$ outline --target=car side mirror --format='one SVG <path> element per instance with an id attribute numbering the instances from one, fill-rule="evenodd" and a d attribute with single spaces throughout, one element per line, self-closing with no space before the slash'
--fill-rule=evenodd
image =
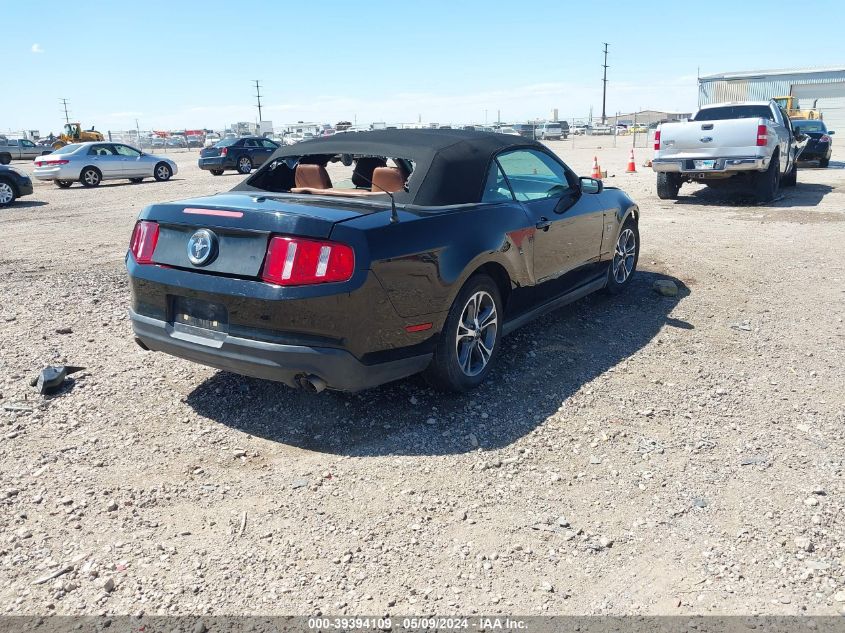
<path id="1" fill-rule="evenodd" d="M 603 183 L 601 180 L 589 177 L 580 177 L 579 181 L 580 183 L 582 193 L 589 194 L 597 194 L 603 192 Z"/>
<path id="2" fill-rule="evenodd" d="M 835 133 L 836 132 L 832 130 L 828 130 L 827 134 L 830 135 L 834 135 Z"/>

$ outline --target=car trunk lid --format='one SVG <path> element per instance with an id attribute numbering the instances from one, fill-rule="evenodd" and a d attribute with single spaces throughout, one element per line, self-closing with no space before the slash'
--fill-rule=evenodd
<path id="1" fill-rule="evenodd" d="M 288 200 L 256 194 L 229 193 L 214 196 L 184 200 L 177 202 L 154 205 L 144 210 L 139 219 L 155 221 L 159 226 L 158 240 L 153 256 L 154 261 L 159 264 L 205 272 L 251 277 L 259 276 L 270 236 L 276 234 L 322 239 L 328 238 L 335 224 L 362 215 L 363 211 L 298 199 Z M 212 253 L 205 261 L 197 262 L 196 244 L 191 238 L 200 230 L 211 231 Z"/>
<path id="2" fill-rule="evenodd" d="M 757 155 L 763 148 L 756 146 L 758 126 L 767 124 L 767 120 L 756 118 L 680 122 L 663 124 L 660 127 L 660 139 L 659 158 L 726 158 L 753 155 Z"/>

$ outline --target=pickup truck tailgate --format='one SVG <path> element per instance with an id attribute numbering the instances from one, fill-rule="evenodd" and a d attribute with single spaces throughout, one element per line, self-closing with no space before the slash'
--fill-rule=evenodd
<path id="1" fill-rule="evenodd" d="M 704 121 L 694 121 L 664 124 L 660 126 L 660 143 L 659 154 L 660 158 L 727 158 L 754 155 L 765 151 L 766 147 L 757 147 L 757 136 L 758 126 L 766 124 L 765 119 L 747 118 L 739 119 Z"/>

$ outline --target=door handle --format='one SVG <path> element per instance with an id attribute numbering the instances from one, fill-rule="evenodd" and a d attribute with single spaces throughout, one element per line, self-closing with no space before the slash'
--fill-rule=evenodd
<path id="1" fill-rule="evenodd" d="M 552 223 L 551 221 L 544 217 L 541 217 L 540 221 L 537 222 L 535 226 L 538 230 L 548 231 Z"/>

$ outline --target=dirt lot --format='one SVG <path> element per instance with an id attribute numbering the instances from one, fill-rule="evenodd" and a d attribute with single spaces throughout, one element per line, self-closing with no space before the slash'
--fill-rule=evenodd
<path id="1" fill-rule="evenodd" d="M 688 185 L 677 203 L 657 200 L 645 150 L 637 150 L 638 174 L 624 174 L 628 149 L 580 149 L 567 142 L 553 145 L 576 170 L 588 175 L 594 153 L 609 174 L 606 183 L 627 189 L 642 208 L 640 271 L 630 291 L 619 297 L 594 296 L 555 313 L 505 339 L 502 360 L 486 385 L 468 396 L 442 396 L 415 378 L 354 396 L 325 393 L 314 397 L 270 383 L 228 374 L 137 348 L 130 337 L 123 258 L 135 216 L 146 203 L 226 190 L 241 180 L 236 174 L 216 178 L 195 168 L 196 152 L 175 154 L 181 171 L 170 183 L 107 183 L 95 190 L 37 183 L 35 195 L 0 213 L 0 606 L 3 613 L 426 614 L 482 613 L 665 614 L 715 613 L 832 614 L 845 610 L 845 257 L 845 154 L 835 154 L 830 169 L 801 169 L 798 186 L 769 207 L 724 200 Z M 27 383 L 43 365 L 64 363 L 86 366 L 68 389 L 54 398 L 41 398 Z M 651 291 L 655 279 L 676 281 L 680 296 L 666 299 Z"/>

